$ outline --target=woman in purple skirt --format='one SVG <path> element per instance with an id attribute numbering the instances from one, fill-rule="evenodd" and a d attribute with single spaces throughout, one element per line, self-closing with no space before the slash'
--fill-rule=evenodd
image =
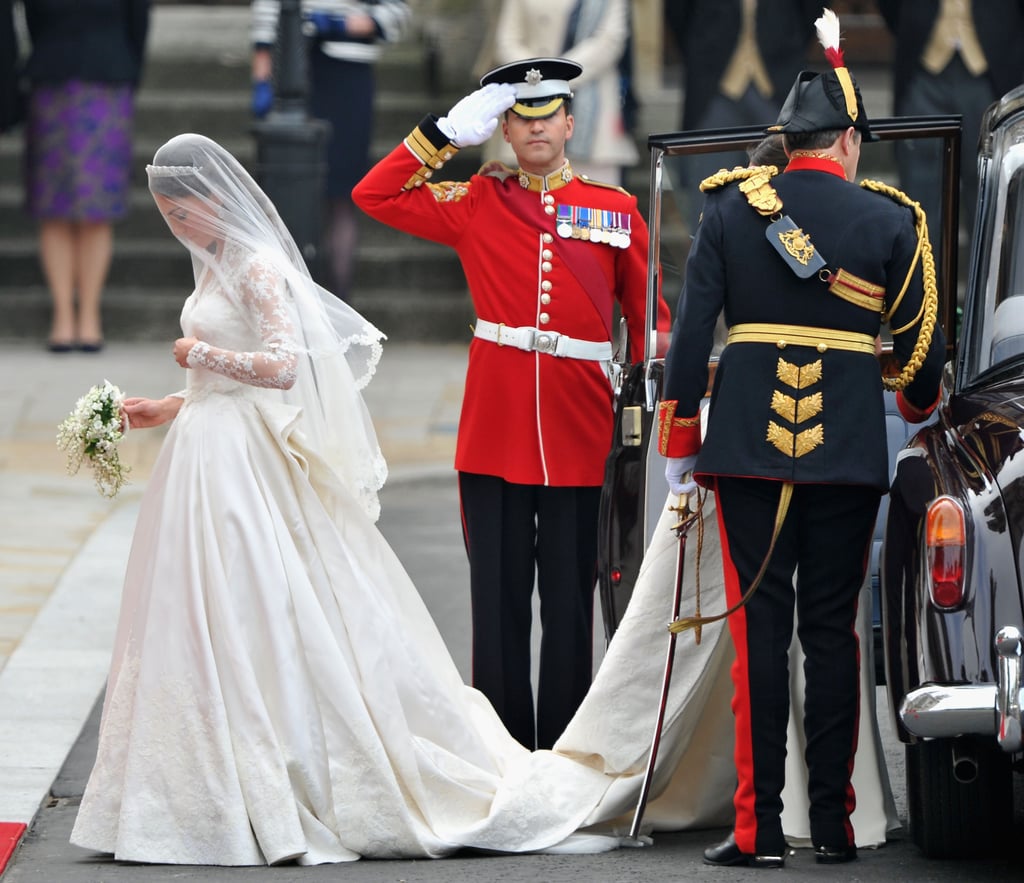
<path id="1" fill-rule="evenodd" d="M 132 162 L 131 139 L 135 93 L 141 73 L 149 16 L 150 0 L 34 0 L 24 5 L 32 50 L 25 69 L 30 85 L 25 152 L 26 210 L 39 221 L 40 258 L 54 306 L 48 344 L 51 351 L 98 351 L 103 343 L 100 304 L 113 250 L 112 223 L 127 213 Z"/>

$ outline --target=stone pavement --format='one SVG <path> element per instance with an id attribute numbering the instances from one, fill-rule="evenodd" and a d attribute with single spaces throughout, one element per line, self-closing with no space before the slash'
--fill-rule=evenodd
<path id="1" fill-rule="evenodd" d="M 55 445 L 56 427 L 90 386 L 108 379 L 129 394 L 155 397 L 184 388 L 183 372 L 171 358 L 171 344 L 113 342 L 100 354 L 49 354 L 36 343 L 4 341 L 0 346 L 0 874 L 4 864 L 4 838 L 14 839 L 30 823 L 83 726 L 105 680 L 126 560 L 139 500 L 165 429 L 141 430 L 128 434 L 120 451 L 132 470 L 130 482 L 113 501 L 96 492 L 86 466 L 74 478 L 66 474 L 64 455 Z M 459 345 L 386 344 L 384 357 L 365 395 L 390 467 L 391 481 L 451 472 L 458 415 L 461 405 L 466 347 Z"/>

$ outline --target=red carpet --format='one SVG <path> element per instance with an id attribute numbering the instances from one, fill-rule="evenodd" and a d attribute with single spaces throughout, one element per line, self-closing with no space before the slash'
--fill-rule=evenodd
<path id="1" fill-rule="evenodd" d="M 22 823 L 16 823 L 0 822 L 0 874 L 3 874 L 7 864 L 26 829 L 26 825 Z"/>

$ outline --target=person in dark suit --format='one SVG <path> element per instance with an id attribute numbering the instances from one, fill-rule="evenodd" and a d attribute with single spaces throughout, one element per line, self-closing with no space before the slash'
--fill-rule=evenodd
<path id="1" fill-rule="evenodd" d="M 17 36 L 14 24 L 13 4 L 12 0 L 0 0 L 0 135 L 20 121 L 21 113 L 17 66 L 19 53 Z"/>
<path id="2" fill-rule="evenodd" d="M 151 0 L 33 0 L 24 5 L 31 50 L 24 72 L 30 85 L 25 133 L 25 191 L 27 212 L 39 223 L 40 259 L 54 305 L 48 347 L 53 352 L 81 351 L 96 352 L 103 347 L 101 300 L 113 253 L 113 223 L 129 213 L 135 95 L 142 75 Z"/>
<path id="3" fill-rule="evenodd" d="M 1024 0 L 878 0 L 878 8 L 894 37 L 893 68 L 894 114 L 899 115 L 961 114 L 963 118 L 963 143 L 961 157 L 961 217 L 969 237 L 973 229 L 977 196 L 977 149 L 982 115 L 989 105 L 1024 80 Z M 936 226 L 941 204 L 940 144 L 935 140 L 921 139 L 897 142 L 896 149 L 901 187 L 922 204 L 929 220 Z"/>
<path id="4" fill-rule="evenodd" d="M 796 607 L 798 635 L 806 658 L 805 724 L 810 830 L 819 863 L 838 863 L 857 857 L 849 815 L 855 802 L 851 781 L 858 715 L 858 641 L 854 625 L 879 500 L 889 484 L 882 382 L 875 340 L 883 320 L 892 327 L 895 352 L 904 368 L 892 382 L 904 417 L 920 422 L 936 407 L 944 353 L 943 335 L 936 323 L 937 296 L 926 223 L 905 195 L 890 187 L 854 185 L 862 142 L 874 139 L 859 93 L 838 49 L 838 19 L 830 29 L 823 15 L 823 40 L 834 71 L 800 73 L 772 129 L 783 134 L 790 161 L 782 175 L 762 166 L 720 173 L 702 183 L 707 202 L 691 249 L 667 363 L 659 421 L 659 450 L 669 458 L 666 473 L 672 492 L 689 494 L 698 483 L 716 492 L 730 625 L 737 658 L 733 670 L 737 781 L 735 830 L 724 842 L 705 851 L 706 864 L 783 867 L 786 848 L 781 823 L 789 697 L 788 655 Z M 715 322 L 724 308 L 729 334 L 716 371 L 703 441 L 699 406 L 705 391 Z"/>
<path id="5" fill-rule="evenodd" d="M 766 125 L 777 117 L 785 94 L 802 66 L 802 60 L 813 33 L 812 20 L 821 5 L 820 0 L 674 0 L 666 5 L 666 17 L 683 59 L 684 77 L 682 129 L 695 130 L 748 125 Z M 723 166 L 746 165 L 747 157 L 740 151 L 734 155 L 708 154 L 693 156 L 686 165 L 691 227 L 695 228 L 701 200 L 695 189 L 700 181 Z"/>

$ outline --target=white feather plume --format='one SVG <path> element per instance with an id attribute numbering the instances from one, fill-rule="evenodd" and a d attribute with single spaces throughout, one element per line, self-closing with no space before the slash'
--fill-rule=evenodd
<path id="1" fill-rule="evenodd" d="M 822 15 L 814 22 L 819 41 L 826 50 L 838 50 L 840 46 L 840 25 L 838 17 L 830 8 L 824 8 Z"/>

